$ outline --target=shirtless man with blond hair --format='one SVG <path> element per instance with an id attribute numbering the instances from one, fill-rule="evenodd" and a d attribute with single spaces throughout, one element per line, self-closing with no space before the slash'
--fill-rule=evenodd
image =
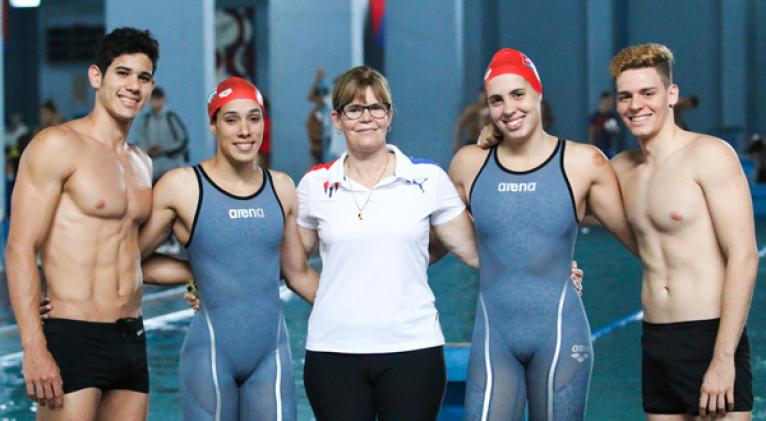
<path id="1" fill-rule="evenodd" d="M 679 98 L 679 90 L 672 78 L 673 55 L 667 47 L 656 43 L 625 48 L 612 59 L 610 70 L 615 79 L 617 111 L 627 127 L 639 141 L 640 149 L 622 152 L 612 160 L 622 192 L 627 218 L 636 237 L 643 266 L 642 302 L 644 307 L 642 382 L 644 411 L 650 421 L 687 420 L 697 415 L 737 420 L 750 419 L 753 400 L 747 335 L 744 329 L 753 291 L 758 259 L 755 241 L 751 198 L 747 181 L 734 150 L 721 139 L 680 129 L 674 122 L 673 109 Z"/>
<path id="2" fill-rule="evenodd" d="M 13 215 L 6 252 L 7 274 L 11 301 L 18 324 L 24 354 L 23 369 L 28 396 L 40 404 L 37 411 L 37 420 L 145 420 L 147 411 L 148 377 L 145 338 L 141 316 L 142 283 L 139 244 L 139 227 L 149 216 L 152 204 L 150 159 L 137 148 L 126 143 L 129 129 L 155 85 L 153 77 L 158 59 L 158 43 L 148 32 L 129 28 L 119 28 L 106 35 L 97 50 L 95 63 L 88 68 L 88 79 L 95 92 L 94 108 L 86 117 L 43 130 L 33 139 L 22 157 L 12 201 Z M 42 286 L 35 258 L 39 253 L 53 309 L 43 327 L 39 313 Z"/>

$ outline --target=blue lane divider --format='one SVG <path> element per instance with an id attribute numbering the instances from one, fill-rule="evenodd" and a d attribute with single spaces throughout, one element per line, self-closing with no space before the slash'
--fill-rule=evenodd
<path id="1" fill-rule="evenodd" d="M 643 311 L 640 310 L 618 320 L 616 320 L 601 328 L 593 332 L 592 333 L 592 341 L 594 342 L 601 337 L 632 322 L 642 320 L 644 315 Z"/>

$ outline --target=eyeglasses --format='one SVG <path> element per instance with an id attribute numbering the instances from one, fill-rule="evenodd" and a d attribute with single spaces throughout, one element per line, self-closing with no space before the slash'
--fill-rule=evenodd
<path id="1" fill-rule="evenodd" d="M 342 112 L 345 117 L 350 120 L 355 120 L 361 118 L 365 110 L 368 110 L 370 114 L 373 118 L 381 119 L 387 116 L 391 106 L 390 104 L 377 102 L 372 104 L 366 105 L 352 103 L 347 105 L 342 108 Z"/>

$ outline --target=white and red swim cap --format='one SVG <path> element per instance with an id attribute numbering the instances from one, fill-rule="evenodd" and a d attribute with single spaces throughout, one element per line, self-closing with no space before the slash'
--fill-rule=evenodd
<path id="1" fill-rule="evenodd" d="M 263 97 L 257 88 L 251 83 L 239 77 L 229 77 L 221 82 L 216 88 L 208 97 L 208 104 L 207 109 L 211 122 L 217 111 L 224 105 L 232 100 L 241 99 L 251 99 L 256 101 L 263 111 Z"/>
<path id="2" fill-rule="evenodd" d="M 500 75 L 509 73 L 516 74 L 527 80 L 535 91 L 542 96 L 542 86 L 540 78 L 535 66 L 531 59 L 521 52 L 510 48 L 505 48 L 496 52 L 487 68 L 484 79 L 485 86 L 489 80 Z"/>

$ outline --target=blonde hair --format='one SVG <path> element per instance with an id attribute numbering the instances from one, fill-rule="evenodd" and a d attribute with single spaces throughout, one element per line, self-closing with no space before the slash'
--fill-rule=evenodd
<path id="1" fill-rule="evenodd" d="M 673 83 L 672 70 L 673 54 L 669 48 L 662 44 L 648 43 L 628 47 L 622 50 L 612 58 L 610 65 L 610 72 L 613 78 L 616 78 L 623 72 L 630 69 L 636 69 L 650 67 L 655 68 L 663 80 L 663 83 L 667 86 Z"/>
<path id="2" fill-rule="evenodd" d="M 347 105 L 353 102 L 358 96 L 363 95 L 367 87 L 371 87 L 374 94 L 381 102 L 392 105 L 391 94 L 387 81 L 383 75 L 371 67 L 365 66 L 359 66 L 348 70 L 338 77 L 334 85 L 332 95 L 332 106 L 334 110 L 340 112 Z"/>

